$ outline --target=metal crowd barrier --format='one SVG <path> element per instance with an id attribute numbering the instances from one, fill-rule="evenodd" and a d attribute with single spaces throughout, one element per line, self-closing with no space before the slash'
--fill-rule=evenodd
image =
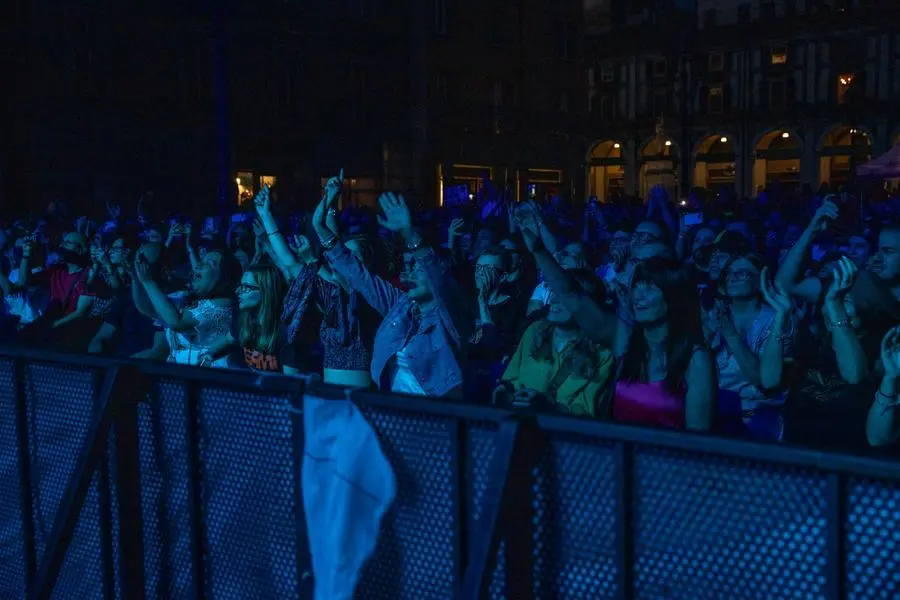
<path id="1" fill-rule="evenodd" d="M 900 469 L 897 462 L 550 416 L 539 416 L 376 393 L 356 393 L 353 398 L 377 432 L 397 477 L 397 496 L 384 521 L 376 553 L 365 569 L 356 597 L 369 599 L 770 598 L 900 598 Z M 255 374 L 56 355 L 15 348 L 0 348 L 0 553 L 0 599 L 187 598 L 196 599 L 312 598 L 312 582 L 300 483 L 303 394 L 343 399 L 345 390 L 285 377 L 267 378 L 261 388 Z"/>

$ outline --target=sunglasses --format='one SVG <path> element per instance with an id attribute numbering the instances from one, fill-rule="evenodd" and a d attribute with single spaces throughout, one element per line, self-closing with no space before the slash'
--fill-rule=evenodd
<path id="1" fill-rule="evenodd" d="M 248 293 L 256 291 L 260 291 L 261 288 L 259 286 L 246 284 L 240 284 L 236 290 L 238 294 Z"/>

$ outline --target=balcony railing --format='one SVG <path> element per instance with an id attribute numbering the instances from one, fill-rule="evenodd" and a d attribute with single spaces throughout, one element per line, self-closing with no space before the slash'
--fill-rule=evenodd
<path id="1" fill-rule="evenodd" d="M 627 598 L 894 597 L 900 565 L 894 533 L 900 528 L 900 467 L 896 462 L 552 416 L 535 415 L 371 392 L 351 394 L 373 427 L 396 474 L 397 496 L 382 525 L 377 551 L 365 569 L 356 595 L 362 598 Z M 293 378 L 67 356 L 10 348 L 0 350 L 0 489 L 0 598 L 309 598 L 314 580 L 307 549 L 300 472 L 303 450 L 302 414 L 305 397 L 345 399 L 346 390 Z"/>

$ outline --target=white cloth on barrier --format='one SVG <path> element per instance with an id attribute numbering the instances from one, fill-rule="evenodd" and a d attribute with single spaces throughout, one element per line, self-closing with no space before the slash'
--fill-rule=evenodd
<path id="1" fill-rule="evenodd" d="M 380 446 L 373 428 L 350 400 L 325 400 L 308 395 L 304 399 L 304 420 L 305 448 L 302 477 L 303 497 L 315 585 L 315 600 L 350 600 L 365 564 L 376 548 L 381 521 L 396 495 L 396 480 L 390 464 Z"/>

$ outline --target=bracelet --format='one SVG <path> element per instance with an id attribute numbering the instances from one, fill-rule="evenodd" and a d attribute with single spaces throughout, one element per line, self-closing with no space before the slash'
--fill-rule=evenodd
<path id="1" fill-rule="evenodd" d="M 829 331 L 840 328 L 844 328 L 851 329 L 855 328 L 856 324 L 855 320 L 851 318 L 843 319 L 836 321 L 832 321 L 826 317 L 824 318 L 826 327 Z"/>
<path id="2" fill-rule="evenodd" d="M 270 237 L 276 235 L 280 233 L 280 230 L 276 229 L 275 231 L 271 232 L 266 231 L 266 237 Z"/>
<path id="3" fill-rule="evenodd" d="M 330 208 L 327 213 L 328 215 L 332 216 L 336 216 L 337 214 L 337 210 L 334 208 Z"/>
<path id="4" fill-rule="evenodd" d="M 900 406 L 900 398 L 898 398 L 896 393 L 894 396 L 890 396 L 882 392 L 880 387 L 875 394 L 885 401 L 881 403 L 886 407 L 895 407 Z"/>
<path id="5" fill-rule="evenodd" d="M 337 236 L 333 236 L 324 240 L 320 237 L 319 240 L 321 245 L 326 251 L 331 250 L 336 246 L 339 240 Z"/>

